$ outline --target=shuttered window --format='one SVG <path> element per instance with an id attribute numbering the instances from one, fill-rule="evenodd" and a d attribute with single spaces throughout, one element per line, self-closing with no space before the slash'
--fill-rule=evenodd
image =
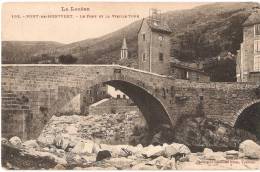
<path id="1" fill-rule="evenodd" d="M 255 40 L 254 42 L 254 46 L 255 52 L 260 52 L 260 40 Z"/>
<path id="2" fill-rule="evenodd" d="M 260 24 L 256 24 L 255 27 L 255 35 L 260 35 Z"/>
<path id="3" fill-rule="evenodd" d="M 254 58 L 254 71 L 260 72 L 260 55 L 256 56 Z"/>

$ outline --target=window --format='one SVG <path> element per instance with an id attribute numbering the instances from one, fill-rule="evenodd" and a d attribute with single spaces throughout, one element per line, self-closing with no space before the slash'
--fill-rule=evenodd
<path id="1" fill-rule="evenodd" d="M 186 79 L 189 79 L 189 73 L 190 72 L 186 71 Z"/>
<path id="2" fill-rule="evenodd" d="M 163 53 L 159 53 L 159 61 L 163 62 Z"/>
<path id="3" fill-rule="evenodd" d="M 164 37 L 161 35 L 160 34 L 158 38 L 160 41 L 164 40 Z"/>
<path id="4" fill-rule="evenodd" d="M 255 40 L 254 45 L 255 52 L 260 52 L 260 40 Z"/>
<path id="5" fill-rule="evenodd" d="M 255 35 L 260 35 L 260 24 L 256 24 L 255 27 Z"/>
<path id="6" fill-rule="evenodd" d="M 256 71 L 260 72 L 260 55 L 256 56 L 254 58 L 254 71 Z"/>
<path id="7" fill-rule="evenodd" d="M 146 61 L 146 55 L 147 54 L 143 53 L 142 60 L 145 61 Z"/>
<path id="8" fill-rule="evenodd" d="M 198 73 L 196 76 L 196 80 L 199 81 L 200 79 L 200 75 Z"/>
<path id="9" fill-rule="evenodd" d="M 145 41 L 145 34 L 142 34 L 143 41 Z"/>

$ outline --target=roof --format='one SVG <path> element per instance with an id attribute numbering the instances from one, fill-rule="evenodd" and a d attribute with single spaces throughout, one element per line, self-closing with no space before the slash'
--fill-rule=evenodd
<path id="1" fill-rule="evenodd" d="M 257 11 L 251 14 L 243 24 L 243 26 L 248 26 L 256 24 L 260 24 L 260 10 L 257 10 Z"/>
<path id="2" fill-rule="evenodd" d="M 181 64 L 182 63 L 169 62 L 171 63 L 171 67 L 172 66 L 179 68 L 185 69 L 193 71 L 206 75 L 208 75 L 208 74 L 201 70 L 197 68 L 191 67 L 187 65 Z"/>
<path id="3" fill-rule="evenodd" d="M 122 47 L 121 49 L 129 49 L 127 47 L 126 38 L 124 36 Z"/>
<path id="4" fill-rule="evenodd" d="M 143 22 L 147 22 L 148 26 L 150 27 L 152 31 L 166 33 L 170 34 L 171 32 L 172 34 L 172 31 L 169 26 L 165 23 L 152 22 L 150 19 L 143 19 L 141 23 L 140 27 L 138 31 L 139 32 L 143 24 Z"/>

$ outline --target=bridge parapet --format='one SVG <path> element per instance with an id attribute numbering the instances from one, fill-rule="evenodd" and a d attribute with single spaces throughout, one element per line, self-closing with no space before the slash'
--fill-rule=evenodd
<path id="1" fill-rule="evenodd" d="M 10 91 L 14 94 L 19 95 L 25 95 L 29 100 L 28 105 L 30 112 L 36 116 L 36 125 L 45 114 L 43 107 L 49 109 L 55 105 L 56 109 L 48 110 L 52 113 L 55 113 L 64 106 L 68 104 L 71 99 L 80 94 L 80 102 L 87 89 L 97 84 L 115 81 L 119 81 L 114 85 L 120 87 L 120 83 L 135 89 L 141 90 L 150 95 L 149 98 L 154 98 L 154 102 L 163 104 L 159 106 L 166 111 L 173 127 L 175 127 L 180 118 L 192 116 L 203 115 L 208 118 L 217 118 L 231 123 L 242 106 L 259 99 L 256 91 L 259 85 L 251 83 L 222 83 L 210 82 L 206 83 L 175 79 L 170 77 L 130 68 L 117 65 L 42 65 L 2 65 L 2 89 L 4 93 Z M 137 94 L 139 93 L 132 90 L 131 94 Z M 137 95 L 132 95 L 137 97 Z"/>

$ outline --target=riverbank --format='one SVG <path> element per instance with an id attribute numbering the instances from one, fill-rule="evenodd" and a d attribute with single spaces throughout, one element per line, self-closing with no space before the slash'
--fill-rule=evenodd
<path id="1" fill-rule="evenodd" d="M 66 144 L 61 138 L 55 138 L 55 141 L 51 144 L 43 145 L 35 140 L 30 140 L 23 143 L 18 137 L 14 137 L 9 140 L 2 138 L 2 166 L 8 169 L 29 169 L 33 170 L 40 169 L 52 169 L 61 170 L 68 169 L 101 170 L 184 170 L 189 170 L 216 169 L 220 170 L 239 169 L 260 169 L 260 146 L 250 140 L 246 140 L 239 145 L 239 151 L 231 150 L 223 152 L 215 152 L 210 149 L 206 148 L 202 152 L 192 153 L 188 147 L 182 144 L 174 143 L 155 146 L 151 145 L 144 147 L 141 145 L 134 146 L 126 145 L 116 145 L 100 144 L 96 143 L 91 140 L 82 140 L 74 145 L 70 143 Z"/>

